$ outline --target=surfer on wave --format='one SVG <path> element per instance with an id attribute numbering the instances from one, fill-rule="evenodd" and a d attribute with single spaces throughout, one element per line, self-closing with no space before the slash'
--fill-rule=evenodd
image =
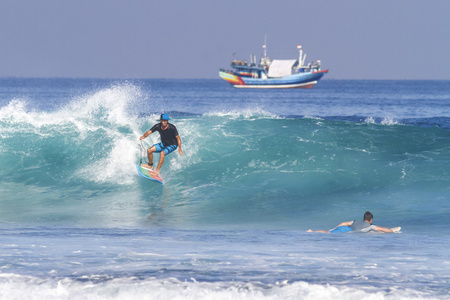
<path id="1" fill-rule="evenodd" d="M 393 228 L 391 229 L 374 225 L 372 225 L 373 219 L 373 214 L 368 211 L 367 210 L 363 217 L 363 221 L 356 220 L 352 221 L 343 222 L 338 225 L 334 228 L 327 231 L 323 230 L 313 231 L 310 228 L 307 232 L 335 233 L 354 231 L 364 232 L 375 231 L 387 233 L 398 232 L 400 229 L 400 227 Z"/>
<path id="2" fill-rule="evenodd" d="M 149 161 L 148 166 L 153 170 L 153 153 L 160 153 L 160 157 L 157 168 L 154 172 L 157 177 L 161 168 L 164 162 L 165 156 L 177 149 L 178 149 L 180 155 L 183 155 L 183 152 L 181 148 L 181 140 L 176 127 L 168 122 L 170 120 L 169 115 L 164 113 L 160 117 L 160 123 L 155 124 L 152 128 L 141 136 L 140 140 L 144 139 L 154 132 L 158 131 L 160 133 L 161 141 L 160 143 L 155 144 L 151 147 L 147 149 L 148 161 Z"/>

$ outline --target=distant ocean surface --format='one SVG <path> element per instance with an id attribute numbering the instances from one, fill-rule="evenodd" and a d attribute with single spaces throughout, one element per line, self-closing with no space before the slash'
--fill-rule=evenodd
<path id="1" fill-rule="evenodd" d="M 322 80 L 312 90 L 239 90 L 220 80 L 177 80 L 35 79 L 1 78 L 0 87 L 0 299 L 410 299 L 450 299 L 450 81 L 400 81 Z M 184 155 L 169 154 L 161 171 L 165 184 L 160 186 L 137 175 L 136 164 L 139 160 L 138 138 L 156 123 L 161 112 L 169 113 L 181 136 Z M 361 219 L 367 210 L 374 214 L 374 224 L 385 227 L 402 226 L 401 234 L 350 233 L 334 234 L 306 233 L 308 229 L 331 229 L 341 222 Z M 148 146 L 159 141 L 159 134 L 153 134 L 143 142 Z"/>

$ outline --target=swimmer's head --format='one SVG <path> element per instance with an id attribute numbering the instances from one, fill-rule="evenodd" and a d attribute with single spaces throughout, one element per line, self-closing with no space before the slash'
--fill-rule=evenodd
<path id="1" fill-rule="evenodd" d="M 370 222 L 373 220 L 373 214 L 368 211 L 366 211 L 364 215 L 364 219 L 362 220 Z"/>

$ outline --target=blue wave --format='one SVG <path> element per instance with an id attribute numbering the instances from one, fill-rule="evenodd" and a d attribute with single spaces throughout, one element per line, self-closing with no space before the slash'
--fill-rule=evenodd
<path id="1" fill-rule="evenodd" d="M 0 109 L 0 168 L 2 199 L 0 206 L 0 219 L 4 222 L 54 223 L 109 226 L 134 225 L 148 222 L 173 226 L 253 226 L 257 228 L 306 228 L 310 226 L 333 227 L 336 220 L 359 217 L 365 210 L 371 210 L 384 226 L 427 224 L 436 227 L 442 226 L 449 211 L 446 201 L 450 195 L 449 189 L 450 135 L 447 118 L 400 120 L 359 117 L 330 117 L 278 116 L 260 109 L 248 109 L 201 114 L 174 112 L 173 122 L 178 128 L 183 141 L 184 155 L 170 154 L 161 172 L 166 184 L 162 187 L 141 179 L 136 173 L 135 164 L 139 160 L 138 139 L 158 118 L 158 113 L 138 113 L 135 108 L 137 90 L 131 86 L 108 89 L 77 99 L 53 111 L 41 111 L 28 108 L 25 101 L 14 100 Z M 153 134 L 149 139 L 148 146 L 159 139 Z"/>

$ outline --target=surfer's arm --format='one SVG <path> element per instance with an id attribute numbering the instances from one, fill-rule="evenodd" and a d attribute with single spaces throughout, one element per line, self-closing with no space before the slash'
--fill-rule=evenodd
<path id="1" fill-rule="evenodd" d="M 181 139 L 179 135 L 177 135 L 176 138 L 178 146 L 178 150 L 180 155 L 183 155 L 183 152 L 181 148 Z"/>
<path id="2" fill-rule="evenodd" d="M 150 129 L 149 132 L 148 130 L 145 134 L 144 132 L 144 135 L 140 137 L 140 140 L 142 140 L 149 136 L 152 132 Z"/>
<path id="3" fill-rule="evenodd" d="M 375 226 L 375 231 L 379 231 L 387 233 L 393 233 L 394 231 L 388 228 L 377 226 Z"/>

